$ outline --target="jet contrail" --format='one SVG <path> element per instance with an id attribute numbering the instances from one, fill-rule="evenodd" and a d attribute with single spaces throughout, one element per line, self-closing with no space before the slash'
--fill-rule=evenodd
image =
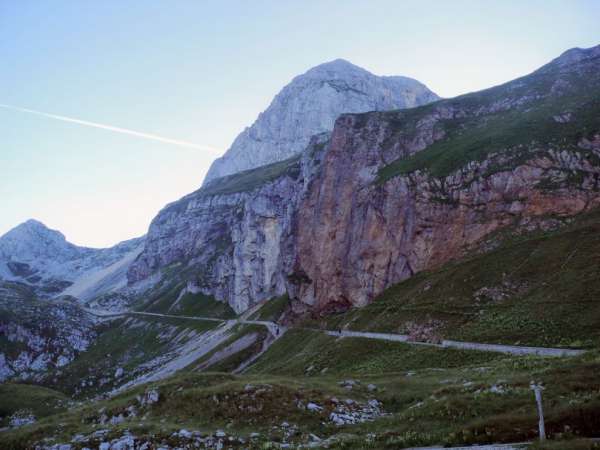
<path id="1" fill-rule="evenodd" d="M 149 139 L 180 146 L 206 150 L 217 153 L 223 153 L 220 149 L 208 146 L 195 144 L 190 142 L 168 138 L 148 133 L 141 132 L 129 129 L 98 123 L 78 119 L 19 107 L 5 104 L 0 104 L 0 107 L 17 111 L 34 114 L 62 121 L 69 122 L 116 132 L 130 135 L 146 139 Z"/>

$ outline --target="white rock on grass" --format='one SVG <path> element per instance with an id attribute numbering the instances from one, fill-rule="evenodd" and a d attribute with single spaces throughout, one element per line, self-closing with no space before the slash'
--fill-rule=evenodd
<path id="1" fill-rule="evenodd" d="M 10 417 L 9 422 L 9 426 L 15 428 L 35 423 L 36 422 L 36 418 L 31 412 L 27 411 L 17 411 Z"/>
<path id="2" fill-rule="evenodd" d="M 323 410 L 323 407 L 316 404 L 317 403 L 309 402 L 306 407 L 307 410 L 315 412 L 319 412 Z"/>

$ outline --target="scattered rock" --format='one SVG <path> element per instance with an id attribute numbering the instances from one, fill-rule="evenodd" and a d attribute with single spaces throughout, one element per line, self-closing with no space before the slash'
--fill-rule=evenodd
<path id="1" fill-rule="evenodd" d="M 333 412 L 330 413 L 329 420 L 333 423 L 338 426 L 361 423 L 374 420 L 384 414 L 381 410 L 381 404 L 378 400 L 374 399 L 368 401 L 367 404 L 361 404 L 351 399 L 347 399 L 342 403 L 337 404 Z"/>
<path id="2" fill-rule="evenodd" d="M 111 425 L 117 425 L 123 422 L 124 422 L 125 419 L 123 415 L 121 414 L 117 415 L 119 416 L 115 416 L 111 417 L 110 422 Z"/>
<path id="3" fill-rule="evenodd" d="M 323 407 L 316 404 L 317 403 L 309 402 L 306 407 L 307 410 L 314 412 L 319 412 L 323 410 Z"/>
<path id="4" fill-rule="evenodd" d="M 158 402 L 160 398 L 160 397 L 159 393 L 157 389 L 149 389 L 142 395 L 138 395 L 137 399 L 141 406 L 146 406 L 151 405 Z"/>
<path id="5" fill-rule="evenodd" d="M 36 418 L 30 411 L 22 410 L 16 412 L 10 417 L 9 422 L 9 427 L 15 428 L 35 423 L 36 422 Z"/>
<path id="6" fill-rule="evenodd" d="M 178 434 L 179 436 L 180 437 L 188 439 L 192 438 L 193 434 L 189 431 L 185 429 L 181 429 Z"/>

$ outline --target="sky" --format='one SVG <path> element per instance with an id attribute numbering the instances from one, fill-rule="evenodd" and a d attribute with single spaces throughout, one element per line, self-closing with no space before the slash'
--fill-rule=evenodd
<path id="1" fill-rule="evenodd" d="M 237 134 L 250 125 L 278 91 L 295 76 L 321 63 L 342 57 L 378 75 L 403 75 L 418 79 L 443 98 L 489 87 L 527 74 L 572 47 L 589 47 L 600 44 L 600 1 L 560 0 L 483 2 L 479 1 L 324 0 L 285 1 L 107 0 L 88 2 L 69 0 L 0 1 L 0 234 L 32 217 L 64 233 L 71 243 L 101 248 L 145 233 L 152 219 L 162 207 L 199 187 L 212 161 L 227 149 Z M 68 121 L 30 112 L 32 110 L 77 120 Z"/>

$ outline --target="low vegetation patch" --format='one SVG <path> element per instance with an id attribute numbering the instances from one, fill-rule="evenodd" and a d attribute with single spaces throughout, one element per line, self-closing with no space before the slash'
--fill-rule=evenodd
<path id="1" fill-rule="evenodd" d="M 295 179 L 299 174 L 299 164 L 300 156 L 298 155 L 285 160 L 244 171 L 231 175 L 223 177 L 213 181 L 196 193 L 207 196 L 224 195 L 242 192 L 251 191 L 279 178 L 285 174 Z"/>
<path id="2" fill-rule="evenodd" d="M 600 279 L 596 270 L 600 265 L 600 226 L 597 215 L 583 216 L 570 226 L 556 231 L 520 237 L 508 236 L 502 245 L 494 250 L 459 261 L 447 264 L 438 270 L 420 273 L 407 280 L 389 288 L 367 306 L 306 324 L 330 329 L 347 328 L 354 330 L 400 333 L 410 333 L 416 324 L 425 327 L 432 323 L 438 324 L 432 332 L 439 338 L 489 343 L 559 347 L 591 348 L 600 344 Z"/>

